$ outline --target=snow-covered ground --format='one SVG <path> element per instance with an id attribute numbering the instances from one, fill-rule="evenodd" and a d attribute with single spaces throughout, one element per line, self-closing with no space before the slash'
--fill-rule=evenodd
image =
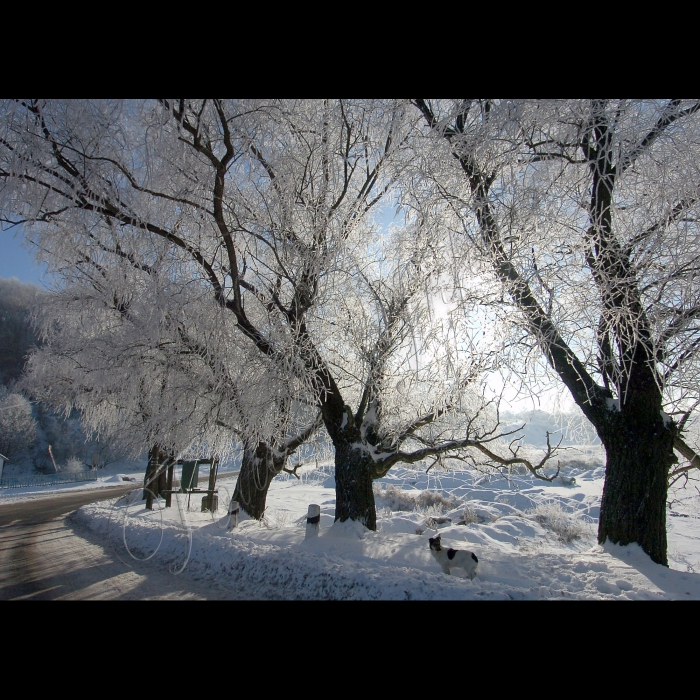
<path id="1" fill-rule="evenodd" d="M 598 448 L 583 450 L 562 469 L 561 476 L 551 484 L 523 475 L 482 475 L 467 471 L 429 472 L 397 467 L 375 485 L 378 520 L 377 532 L 371 532 L 354 522 L 334 523 L 335 493 L 332 466 L 302 469 L 300 480 L 286 473 L 275 479 L 270 489 L 263 523 L 245 518 L 230 532 L 225 509 L 235 486 L 235 476 L 218 480 L 220 510 L 215 514 L 201 513 L 199 496 L 178 495 L 167 510 L 161 501 L 152 512 L 145 510 L 138 483 L 131 495 L 86 506 L 72 516 L 76 524 L 99 534 L 114 554 L 128 564 L 132 557 L 147 561 L 150 566 L 226 585 L 251 598 L 284 597 L 290 599 L 397 599 L 420 600 L 519 599 L 700 599 L 700 531 L 700 495 L 695 488 L 673 489 L 669 497 L 668 526 L 670 569 L 654 564 L 638 546 L 597 545 L 596 530 L 603 479 L 602 454 Z M 473 551 L 479 559 L 476 577 L 471 581 L 459 569 L 445 575 L 429 550 L 428 539 L 440 533 L 443 546 Z M 104 476 L 101 487 L 143 475 L 143 465 Z M 306 516 L 309 504 L 318 504 L 322 510 L 318 533 L 307 536 Z M 29 497 L 46 488 L 0 495 L 0 503 Z M 52 491 L 94 488 L 94 484 L 57 486 Z"/>

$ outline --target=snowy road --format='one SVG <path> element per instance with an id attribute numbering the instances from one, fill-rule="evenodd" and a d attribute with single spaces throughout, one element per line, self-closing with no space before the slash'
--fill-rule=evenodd
<path id="1" fill-rule="evenodd" d="M 89 491 L 9 504 L 0 506 L 0 600 L 202 600 L 243 598 L 230 588 L 218 587 L 210 581 L 200 582 L 188 577 L 186 571 L 178 577 L 144 562 L 130 561 L 131 566 L 126 564 L 92 534 L 77 527 L 67 517 L 71 512 L 88 503 L 116 497 L 134 488 L 132 485 Z"/>

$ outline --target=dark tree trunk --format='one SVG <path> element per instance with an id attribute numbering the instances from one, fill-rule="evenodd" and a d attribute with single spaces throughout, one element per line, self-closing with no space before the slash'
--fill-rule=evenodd
<path id="1" fill-rule="evenodd" d="M 335 444 L 335 452 L 336 509 L 335 514 L 335 520 L 345 521 L 349 519 L 358 521 L 371 530 L 376 530 L 376 509 L 374 495 L 372 487 L 374 463 L 371 458 L 363 450 L 354 448 L 353 444 L 345 443 Z"/>
<path id="2" fill-rule="evenodd" d="M 262 519 L 266 506 L 266 498 L 269 487 L 272 481 L 282 470 L 286 463 L 286 457 L 278 457 L 274 455 L 272 449 L 264 442 L 260 442 L 254 447 L 245 446 L 241 467 L 232 499 L 238 502 L 240 507 L 250 516 L 258 520 Z"/>
<path id="3" fill-rule="evenodd" d="M 613 543 L 623 545 L 635 542 L 657 563 L 667 566 L 666 511 L 669 467 L 676 459 L 673 452 L 673 430 L 665 427 L 659 411 L 649 420 L 640 420 L 639 415 L 613 414 L 603 430 L 599 430 L 607 455 L 606 474 L 600 512 L 598 539 L 601 544 L 608 540 Z"/>
<path id="4" fill-rule="evenodd" d="M 147 466 L 144 482 L 144 487 L 142 499 L 146 499 L 146 509 L 152 509 L 154 498 L 163 495 L 163 491 L 167 490 L 167 472 L 166 468 L 168 463 L 169 455 L 166 450 L 157 445 L 153 445 L 149 450 Z"/>

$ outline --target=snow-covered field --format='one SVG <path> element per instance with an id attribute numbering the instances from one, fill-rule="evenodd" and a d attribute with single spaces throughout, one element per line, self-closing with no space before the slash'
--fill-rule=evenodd
<path id="1" fill-rule="evenodd" d="M 482 475 L 464 471 L 437 472 L 395 468 L 375 485 L 379 529 L 373 533 L 354 522 L 334 523 L 335 491 L 331 465 L 301 469 L 301 480 L 285 473 L 274 480 L 269 492 L 265 521 L 241 520 L 233 532 L 227 530 L 226 506 L 235 485 L 235 477 L 219 479 L 220 510 L 215 515 L 200 512 L 200 497 L 192 495 L 188 511 L 186 495 L 180 495 L 167 510 L 160 501 L 153 511 L 145 511 L 139 487 L 126 497 L 83 507 L 72 516 L 75 523 L 100 535 L 108 549 L 128 564 L 132 557 L 147 561 L 149 566 L 226 585 L 251 598 L 371 600 L 588 599 L 700 599 L 700 531 L 700 495 L 695 488 L 673 489 L 669 497 L 669 569 L 652 563 L 638 546 L 597 545 L 596 530 L 603 479 L 602 454 L 597 447 L 572 458 L 552 484 L 523 475 Z M 474 551 L 479 560 L 476 578 L 470 580 L 458 570 L 447 576 L 430 554 L 428 540 L 439 532 L 443 546 Z M 306 537 L 308 504 L 321 506 L 319 534 Z M 4 493 L 0 503 L 30 495 Z"/>

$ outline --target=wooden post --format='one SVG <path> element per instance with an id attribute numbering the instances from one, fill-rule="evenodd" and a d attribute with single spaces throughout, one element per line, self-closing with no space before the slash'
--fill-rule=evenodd
<path id="1" fill-rule="evenodd" d="M 307 517 L 306 532 L 305 537 L 308 538 L 318 536 L 320 525 L 320 505 L 314 504 L 310 504 L 308 507 Z"/>
<path id="2" fill-rule="evenodd" d="M 53 454 L 51 445 L 48 445 L 48 452 L 52 462 L 55 472 L 56 473 L 58 473 L 58 468 L 55 461 Z"/>
<path id="3" fill-rule="evenodd" d="M 167 491 L 165 499 L 165 507 L 171 507 L 172 491 L 173 485 L 174 465 L 174 461 L 171 461 L 168 466 L 167 473 Z"/>
<path id="4" fill-rule="evenodd" d="M 230 531 L 237 527 L 238 523 L 239 511 L 239 503 L 231 499 L 228 512 L 229 519 L 227 528 L 229 532 Z"/>
<path id="5" fill-rule="evenodd" d="M 201 508 L 202 512 L 207 511 L 216 512 L 218 509 L 218 495 L 214 494 L 218 461 L 217 457 L 213 457 L 209 460 L 201 460 L 204 462 L 209 461 L 210 467 L 207 494 L 203 499 Z"/>
<path id="6" fill-rule="evenodd" d="M 203 497 L 201 508 L 202 512 L 209 510 L 214 512 L 213 502 L 214 478 L 214 468 L 215 466 L 213 458 L 209 460 L 202 460 L 202 462 L 208 461 L 210 468 L 208 480 L 207 493 L 205 497 Z"/>
<path id="7" fill-rule="evenodd" d="M 211 494 L 215 489 L 216 476 L 217 466 L 218 461 L 216 457 L 213 457 L 210 462 L 210 469 L 208 486 L 208 490 Z"/>
<path id="8" fill-rule="evenodd" d="M 210 511 L 213 513 L 218 510 L 218 494 L 208 491 L 207 491 L 205 496 L 203 496 L 201 506 L 201 511 L 204 512 Z"/>

